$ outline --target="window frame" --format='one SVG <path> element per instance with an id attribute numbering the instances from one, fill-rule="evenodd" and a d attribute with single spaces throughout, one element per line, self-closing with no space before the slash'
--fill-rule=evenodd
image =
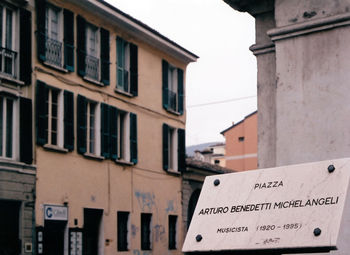
<path id="1" fill-rule="evenodd" d="M 100 147 L 101 141 L 100 129 L 101 127 L 101 117 L 100 112 L 101 104 L 98 102 L 91 100 L 87 98 L 86 101 L 86 151 L 85 155 L 90 156 L 95 156 L 100 157 L 101 155 L 101 145 Z M 94 105 L 94 146 L 93 151 L 91 150 L 90 139 L 90 128 L 91 130 L 90 121 L 90 117 L 91 117 L 90 113 L 91 105 Z"/>
<path id="2" fill-rule="evenodd" d="M 19 161 L 19 102 L 18 98 L 10 96 L 0 95 L 1 99 L 2 106 L 0 106 L 2 110 L 0 114 L 1 120 L 1 146 L 1 150 L 0 159 L 5 160 L 14 160 Z M 11 132 L 11 156 L 7 156 L 8 151 L 7 144 L 8 139 L 7 134 L 8 129 L 7 114 L 7 103 L 8 99 L 12 101 L 12 109 Z"/>
<path id="3" fill-rule="evenodd" d="M 84 79 L 99 84 L 101 79 L 101 55 L 100 57 L 101 51 L 101 28 L 91 23 L 87 22 L 86 21 L 85 32 L 85 47 L 86 51 L 85 60 L 85 74 Z M 89 57 L 91 59 L 96 59 L 94 60 L 98 62 L 97 65 L 96 72 L 96 77 L 89 75 L 88 68 L 88 62 Z M 90 48 L 90 32 L 93 32 L 95 35 L 95 55 L 91 55 Z"/>
<path id="4" fill-rule="evenodd" d="M 168 153 L 169 171 L 178 172 L 179 172 L 178 167 L 178 139 L 177 128 L 172 128 L 174 127 L 169 126 L 168 131 Z"/>
<path id="5" fill-rule="evenodd" d="M 130 112 L 122 111 L 123 110 L 118 110 L 117 119 L 117 157 L 116 161 L 119 162 L 130 162 L 131 155 L 130 142 Z"/>
<path id="6" fill-rule="evenodd" d="M 18 59 L 20 59 L 19 42 L 20 42 L 19 27 L 20 23 L 19 16 L 19 9 L 5 4 L 6 3 L 1 3 L 0 6 L 1 15 L 0 18 L 2 18 L 1 25 L 1 30 L 2 34 L 0 36 L 0 47 L 11 51 L 13 55 L 13 60 L 11 69 L 12 69 L 11 75 L 5 71 L 5 58 L 3 57 L 0 58 L 1 63 L 0 76 L 9 77 L 16 80 L 19 76 L 19 63 Z M 12 13 L 11 26 L 11 44 L 9 48 L 7 45 L 7 22 L 7 13 L 9 9 Z"/>

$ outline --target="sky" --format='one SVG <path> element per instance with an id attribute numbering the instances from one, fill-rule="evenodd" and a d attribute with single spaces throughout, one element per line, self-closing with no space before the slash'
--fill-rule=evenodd
<path id="1" fill-rule="evenodd" d="M 224 137 L 219 133 L 244 118 L 244 117 L 257 109 L 257 101 L 256 80 L 257 72 L 255 56 L 248 50 L 255 40 L 255 31 L 254 18 L 248 14 L 238 12 L 233 9 L 222 0 L 106 0 L 111 4 L 126 13 L 146 24 L 193 53 L 200 57 L 197 61 L 188 65 L 186 72 L 186 104 L 187 108 L 186 129 L 186 146 L 212 142 L 225 142 Z"/>

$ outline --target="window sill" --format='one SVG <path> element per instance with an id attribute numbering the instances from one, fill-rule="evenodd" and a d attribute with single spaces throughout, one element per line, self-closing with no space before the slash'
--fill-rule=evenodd
<path id="1" fill-rule="evenodd" d="M 176 175 L 179 176 L 182 174 L 178 171 L 173 169 L 169 169 L 166 171 L 170 174 Z"/>
<path id="2" fill-rule="evenodd" d="M 134 164 L 134 163 L 127 161 L 126 161 L 122 159 L 117 159 L 114 161 L 118 164 L 126 165 L 131 166 L 135 165 Z"/>
<path id="3" fill-rule="evenodd" d="M 166 109 L 166 111 L 172 114 L 179 116 L 180 116 L 182 115 L 178 112 L 171 109 Z"/>
<path id="4" fill-rule="evenodd" d="M 46 62 L 43 62 L 44 65 L 57 70 L 58 71 L 65 73 L 69 73 L 67 72 L 69 71 L 59 66 L 57 66 L 53 64 L 51 64 L 45 61 Z"/>
<path id="5" fill-rule="evenodd" d="M 21 86 L 25 84 L 24 82 L 19 80 L 15 78 L 13 78 L 3 74 L 4 73 L 0 73 L 0 79 L 1 81 L 4 80 L 11 83 L 16 84 Z"/>
<path id="6" fill-rule="evenodd" d="M 1 170 L 13 171 L 23 173 L 35 175 L 36 166 L 34 165 L 30 165 L 20 162 L 19 161 L 14 159 L 0 158 L 0 166 Z"/>
<path id="7" fill-rule="evenodd" d="M 114 91 L 116 92 L 116 93 L 124 95 L 128 97 L 134 97 L 134 95 L 128 92 L 121 90 L 117 88 L 116 87 Z"/>
<path id="8" fill-rule="evenodd" d="M 103 83 L 93 79 L 86 76 L 84 76 L 83 79 L 84 80 L 88 82 L 92 83 L 99 86 L 104 87 L 104 84 Z"/>
<path id="9" fill-rule="evenodd" d="M 63 153 L 67 153 L 68 151 L 69 150 L 56 145 L 46 144 L 42 147 L 44 147 L 44 149 L 51 151 L 53 151 Z"/>
<path id="10" fill-rule="evenodd" d="M 82 154 L 84 155 L 84 157 L 92 159 L 101 161 L 105 159 L 103 156 L 95 155 L 97 154 L 87 153 Z"/>

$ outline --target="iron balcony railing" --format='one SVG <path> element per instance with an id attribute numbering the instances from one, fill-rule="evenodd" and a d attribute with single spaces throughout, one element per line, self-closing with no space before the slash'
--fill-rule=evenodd
<path id="1" fill-rule="evenodd" d="M 174 111 L 177 111 L 177 93 L 170 90 L 167 92 L 169 92 L 168 96 L 169 104 L 169 108 Z"/>
<path id="2" fill-rule="evenodd" d="M 16 79 L 16 68 L 17 52 L 11 50 L 6 48 L 0 47 L 0 73 L 2 74 L 10 77 Z"/>
<path id="3" fill-rule="evenodd" d="M 93 56 L 87 55 L 85 56 L 86 70 L 86 77 L 90 78 L 97 81 L 99 80 L 99 59 Z"/>
<path id="4" fill-rule="evenodd" d="M 53 65 L 60 67 L 62 67 L 62 44 L 63 46 L 62 42 L 50 38 L 46 38 L 46 62 Z"/>

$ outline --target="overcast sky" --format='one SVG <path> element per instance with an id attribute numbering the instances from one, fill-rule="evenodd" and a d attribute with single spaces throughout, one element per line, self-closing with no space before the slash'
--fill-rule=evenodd
<path id="1" fill-rule="evenodd" d="M 187 111 L 186 134 L 186 146 L 209 142 L 224 141 L 224 137 L 219 133 L 257 109 L 256 86 L 256 77 L 257 73 L 255 56 L 248 49 L 254 42 L 255 35 L 254 18 L 245 13 L 240 13 L 234 10 L 221 0 L 106 0 L 111 4 L 135 18 L 141 21 L 200 57 L 197 62 L 189 64 L 186 75 L 186 97 Z M 237 98 L 247 98 L 240 100 L 230 100 Z M 210 103 L 224 101 L 224 103 Z"/>

